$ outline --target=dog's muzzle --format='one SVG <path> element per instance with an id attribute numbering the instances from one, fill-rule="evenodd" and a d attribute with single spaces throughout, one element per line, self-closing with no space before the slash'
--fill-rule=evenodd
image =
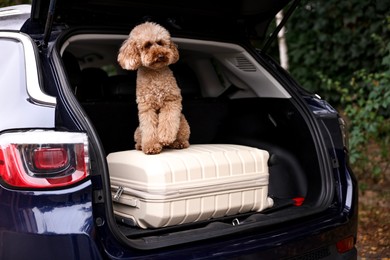
<path id="1" fill-rule="evenodd" d="M 157 57 L 156 61 L 159 62 L 166 62 L 167 60 L 167 56 L 163 54 L 159 54 Z"/>

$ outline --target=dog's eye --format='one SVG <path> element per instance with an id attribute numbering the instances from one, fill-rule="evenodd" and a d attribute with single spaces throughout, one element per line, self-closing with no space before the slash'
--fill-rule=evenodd
<path id="1" fill-rule="evenodd" d="M 160 40 L 156 42 L 159 46 L 161 46 L 165 43 L 161 40 Z"/>
<path id="2" fill-rule="evenodd" d="M 144 49 L 149 49 L 152 45 L 152 43 L 150 42 L 146 42 L 143 46 Z"/>

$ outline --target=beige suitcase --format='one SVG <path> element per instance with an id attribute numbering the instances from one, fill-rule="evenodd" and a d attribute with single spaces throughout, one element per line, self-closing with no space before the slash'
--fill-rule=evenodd
<path id="1" fill-rule="evenodd" d="M 178 150 L 171 150 L 167 149 L 157 155 L 146 155 L 142 152 L 134 150 L 110 153 L 107 157 L 110 175 L 114 212 L 122 221 L 144 228 L 157 228 L 193 222 L 254 211 L 260 211 L 273 205 L 273 200 L 268 197 L 268 184 L 269 176 L 267 162 L 269 155 L 267 151 L 245 146 L 225 144 L 209 144 L 205 145 L 191 145 L 188 149 Z"/>

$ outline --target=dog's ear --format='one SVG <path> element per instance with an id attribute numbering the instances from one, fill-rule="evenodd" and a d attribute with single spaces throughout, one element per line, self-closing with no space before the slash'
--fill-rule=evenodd
<path id="1" fill-rule="evenodd" d="M 117 59 L 122 68 L 128 70 L 136 70 L 141 65 L 141 61 L 140 54 L 137 47 L 136 48 L 136 43 L 130 39 L 127 39 L 122 45 L 119 51 L 118 57 Z"/>
<path id="2" fill-rule="evenodd" d="M 177 46 L 174 42 L 171 41 L 169 47 L 171 49 L 172 55 L 170 60 L 170 64 L 172 64 L 176 63 L 179 59 L 179 52 Z"/>

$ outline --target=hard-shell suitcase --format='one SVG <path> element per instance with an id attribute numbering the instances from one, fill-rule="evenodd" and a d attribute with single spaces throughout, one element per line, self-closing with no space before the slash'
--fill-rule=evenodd
<path id="1" fill-rule="evenodd" d="M 273 205 L 273 200 L 268 197 L 268 184 L 269 176 L 267 162 L 269 155 L 267 151 L 247 146 L 224 144 L 204 144 L 200 145 L 191 145 L 188 149 L 176 150 L 167 149 L 157 155 L 146 155 L 140 151 L 132 150 L 112 153 L 107 156 L 110 175 L 114 212 L 123 221 L 144 228 L 157 228 L 193 222 L 254 211 L 260 211 Z"/>

